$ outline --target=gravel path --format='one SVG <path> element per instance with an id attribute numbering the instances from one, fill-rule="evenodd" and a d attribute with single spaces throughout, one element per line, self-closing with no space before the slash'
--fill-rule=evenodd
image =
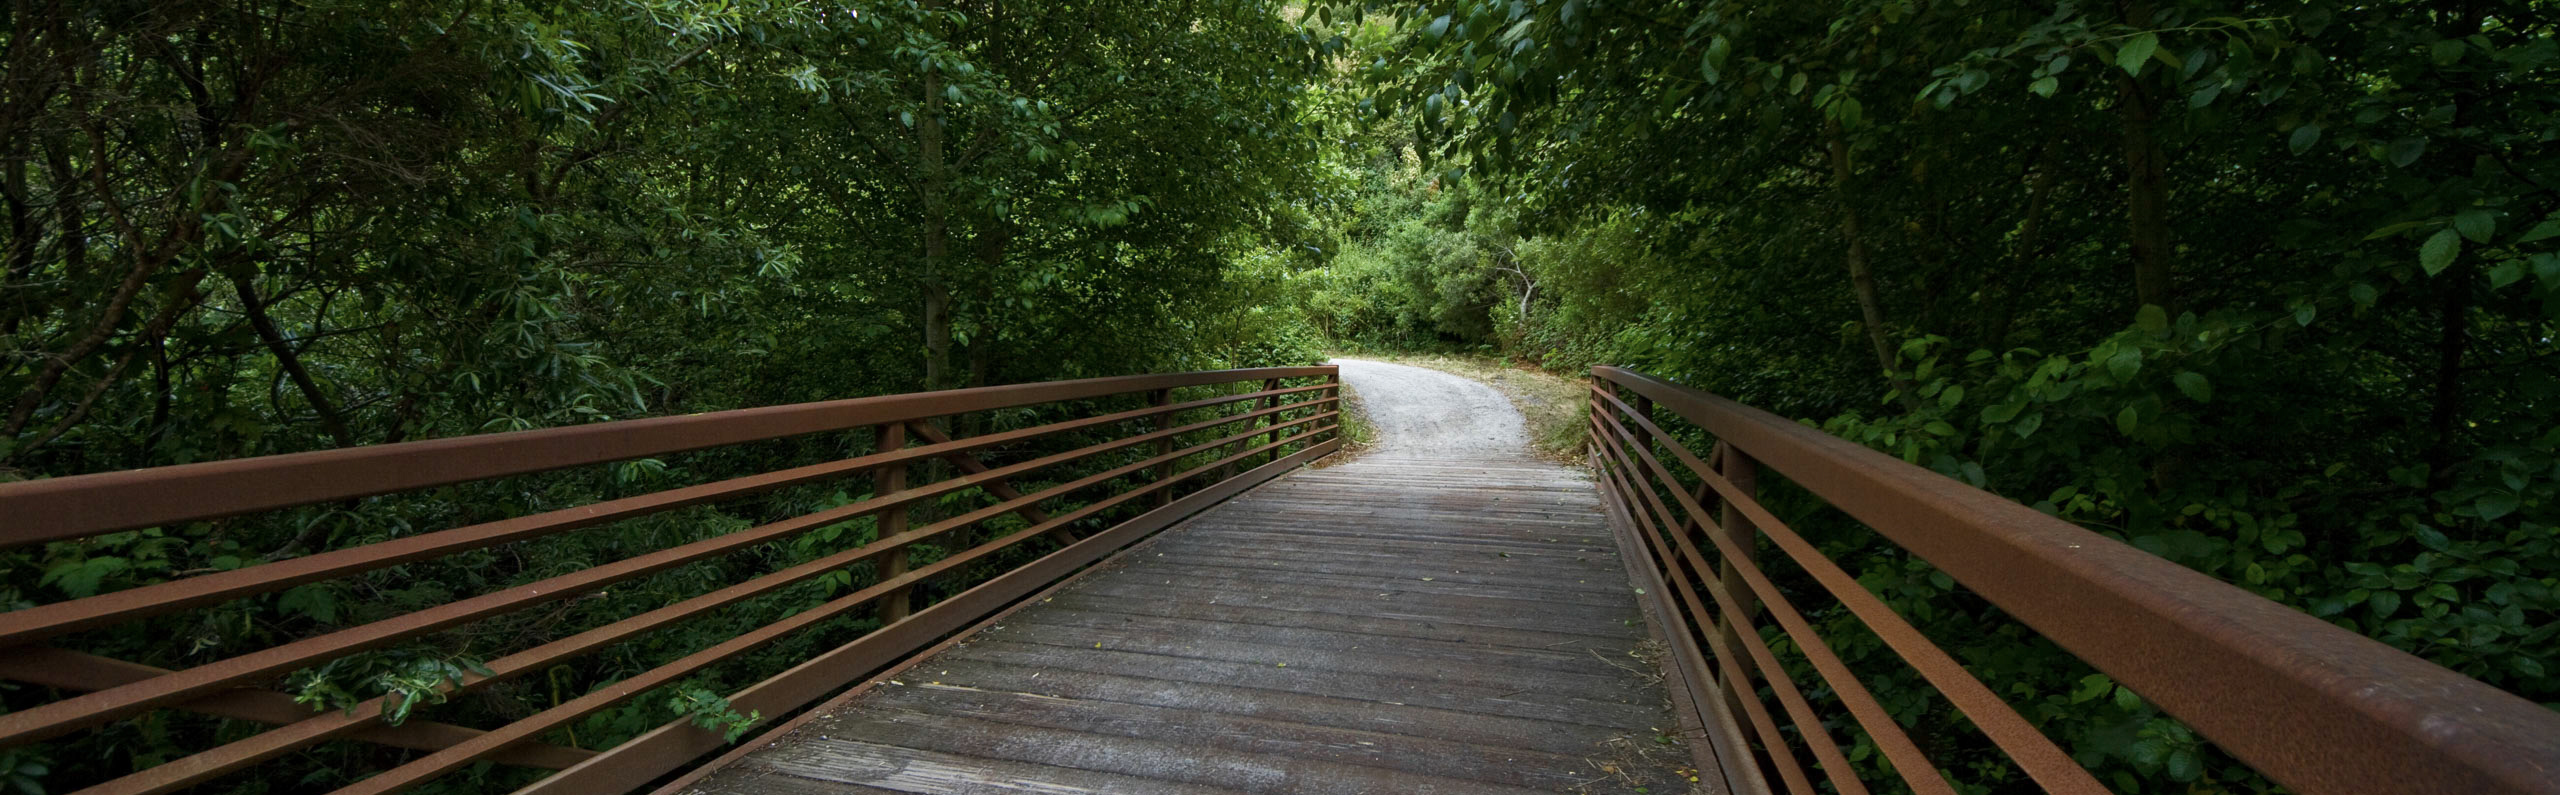
<path id="1" fill-rule="evenodd" d="M 1517 460 L 1531 458 L 1524 420 L 1511 401 L 1494 387 L 1474 380 L 1427 368 L 1356 359 L 1334 359 L 1328 362 L 1339 366 L 1341 378 L 1356 390 L 1378 437 L 1371 455 L 1405 458 Z"/>

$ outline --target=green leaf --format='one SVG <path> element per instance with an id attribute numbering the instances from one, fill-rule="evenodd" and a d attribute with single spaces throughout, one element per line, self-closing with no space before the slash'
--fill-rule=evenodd
<path id="1" fill-rule="evenodd" d="M 2449 65 L 2459 60 L 2465 52 L 2465 44 L 2463 40 L 2457 38 L 2438 40 L 2430 45 L 2430 56 L 2437 65 Z"/>
<path id="2" fill-rule="evenodd" d="M 2120 432 L 2126 435 L 2132 435 L 2138 426 L 2139 415 L 2135 407 L 2127 406 L 2116 415 L 2115 421 Z"/>
<path id="3" fill-rule="evenodd" d="M 1728 61 L 1731 49 L 1730 41 L 1725 36 L 1717 36 L 1710 42 L 1704 53 L 1701 67 L 1707 82 L 1712 85 L 1720 82 L 1720 76 Z"/>
<path id="4" fill-rule="evenodd" d="M 2168 751 L 2166 741 L 2157 737 L 2148 737 L 2134 743 L 2127 748 L 2127 756 L 2138 765 L 2157 765 L 2163 762 Z"/>
<path id="5" fill-rule="evenodd" d="M 2052 97 L 2058 89 L 2058 78 L 2048 76 L 2032 82 L 2028 89 L 2036 95 L 2044 97 Z"/>
<path id="6" fill-rule="evenodd" d="M 2202 770 L 2195 751 L 2188 749 L 2179 749 L 2169 754 L 2165 763 L 2165 770 L 2174 781 L 2189 782 L 2197 778 Z"/>
<path id="7" fill-rule="evenodd" d="M 2011 427 L 2012 432 L 2023 439 L 2032 436 L 2040 427 L 2043 420 L 2041 413 L 2029 415 Z"/>
<path id="8" fill-rule="evenodd" d="M 2169 319 L 2163 307 L 2146 303 L 2137 313 L 2137 326 L 2147 332 L 2157 335 L 2165 335 L 2170 329 Z"/>
<path id="9" fill-rule="evenodd" d="M 2113 685 L 2112 679 L 2104 674 L 2092 674 L 2081 678 L 2079 687 L 2070 696 L 2071 703 L 2084 703 L 2105 696 Z"/>
<path id="10" fill-rule="evenodd" d="M 2313 123 L 2306 123 L 2295 128 L 2290 137 L 2288 142 L 2291 152 L 2298 155 L 2306 152 L 2318 142 L 2323 130 L 2321 125 Z"/>
<path id="11" fill-rule="evenodd" d="M 321 623 L 336 623 L 338 615 L 338 606 L 332 593 L 322 586 L 306 585 L 287 590 L 280 597 L 277 604 L 278 609 L 302 614 Z"/>
<path id="12" fill-rule="evenodd" d="M 2389 160 L 2394 166 L 2405 167 L 2415 162 L 2425 151 L 2428 142 L 2423 138 L 2412 136 L 2396 139 L 2390 143 L 2388 149 Z"/>
<path id="13" fill-rule="evenodd" d="M 1929 433 L 1940 436 L 1952 436 L 1957 433 L 1957 429 L 1946 421 L 1932 420 L 1924 425 L 1924 429 Z"/>
<path id="14" fill-rule="evenodd" d="M 2358 283 L 2350 287 L 2349 292 L 2350 297 L 2360 306 L 2371 307 L 2378 301 L 2379 293 L 2377 289 L 2370 284 Z"/>
<path id="15" fill-rule="evenodd" d="M 2419 260 L 2426 273 L 2433 275 L 2439 274 L 2453 262 L 2460 249 L 2460 236 L 2453 228 L 2446 228 L 2429 237 L 2422 245 L 2419 252 Z"/>
<path id="16" fill-rule="evenodd" d="M 2490 268 L 2489 275 L 2493 289 L 2503 288 L 2522 279 L 2525 274 L 2525 262 L 2521 260 L 2508 260 Z"/>
<path id="17" fill-rule="evenodd" d="M 2159 46 L 2157 35 L 2148 31 L 2136 36 L 2125 44 L 2116 54 L 2116 64 L 2129 74 L 2138 76 L 2144 63 L 2151 59 Z"/>
<path id="18" fill-rule="evenodd" d="M 2399 593 L 2392 591 L 2376 591 L 2369 596 L 2368 603 L 2377 619 L 2388 618 L 2401 604 L 2402 598 Z"/>
<path id="19" fill-rule="evenodd" d="M 71 597 L 84 598 L 95 594 L 107 578 L 130 569 L 130 563 L 126 558 L 114 556 L 102 556 L 51 566 L 40 579 L 39 585 L 54 585 Z"/>
<path id="20" fill-rule="evenodd" d="M 2453 223 L 2454 227 L 2463 236 L 2474 242 L 2487 243 L 2495 228 L 2495 212 L 2484 208 L 2471 208 L 2457 214 Z"/>
<path id="21" fill-rule="evenodd" d="M 2142 356 L 2138 349 L 2130 347 L 2123 347 L 2107 359 L 2105 364 L 2110 374 L 2119 382 L 2129 382 L 2142 366 Z"/>
<path id="22" fill-rule="evenodd" d="M 2025 403 L 2021 402 L 2008 402 L 1984 408 L 1981 413 L 1981 418 L 1987 423 L 2004 423 L 2014 419 L 2025 407 Z"/>
<path id="23" fill-rule="evenodd" d="M 2119 709 L 2130 711 L 2138 709 L 2141 704 L 2140 697 L 2129 688 L 2119 685 L 2114 692 L 2113 702 Z"/>
<path id="24" fill-rule="evenodd" d="M 1451 23 L 1451 17 L 1443 14 L 1428 25 L 1425 32 L 1430 39 L 1437 40 L 1445 35 Z"/>
<path id="25" fill-rule="evenodd" d="M 2530 229 L 2517 241 L 2521 243 L 2535 242 L 2560 235 L 2560 219 L 2544 220 Z"/>
<path id="26" fill-rule="evenodd" d="M 2473 507 L 2483 521 L 2493 521 L 2509 514 L 2519 507 L 2520 497 L 2512 492 L 2500 491 L 2492 491 L 2481 495 L 2475 499 Z"/>
<path id="27" fill-rule="evenodd" d="M 2189 371 L 2176 374 L 2173 378 L 2173 383 L 2187 397 L 2199 403 L 2210 403 L 2212 396 L 2212 389 L 2207 378 L 2201 374 Z"/>

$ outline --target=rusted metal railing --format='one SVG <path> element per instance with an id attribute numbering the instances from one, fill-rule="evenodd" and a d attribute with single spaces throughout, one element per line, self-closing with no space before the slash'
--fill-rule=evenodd
<path id="1" fill-rule="evenodd" d="M 2560 793 L 2560 713 L 2030 508 L 1769 413 L 1633 371 L 1596 366 L 1593 373 L 1592 449 L 1610 517 L 1639 553 L 1630 566 L 1665 621 L 1684 711 L 1697 715 L 1734 791 L 1818 791 L 1793 747 L 1801 743 L 1837 793 L 1867 793 L 1830 730 L 1762 637 L 1760 620 L 1773 621 L 1905 784 L 1917 793 L 1953 793 L 1955 789 L 1774 583 L 1753 556 L 1764 538 L 1911 666 L 2043 789 L 2100 794 L 2107 789 L 1989 688 L 1758 502 L 1754 485 L 1764 470 L 1785 478 L 1896 543 L 2287 788 L 2308 793 Z M 1704 457 L 1658 423 L 1675 418 L 1716 440 Z M 1774 713 L 1757 694 L 1764 685 L 1781 707 Z"/>
<path id="2" fill-rule="evenodd" d="M 869 428 L 874 450 L 849 458 L 420 534 L 0 613 L 0 678 L 50 688 L 59 698 L 0 716 L 0 748 L 22 746 L 170 708 L 276 726 L 81 790 L 98 793 L 160 793 L 197 785 L 332 739 L 355 739 L 426 752 L 339 792 L 397 792 L 482 761 L 556 770 L 526 791 L 574 793 L 620 792 L 643 786 L 724 744 L 722 734 L 679 720 L 605 750 L 545 742 L 571 723 L 828 620 L 870 614 L 884 626 L 727 696 L 735 711 L 777 715 L 808 705 L 953 633 L 1151 532 L 1338 447 L 1338 373 L 1327 366 L 1120 377 L 898 395 L 184 465 L 0 485 L 0 548 L 53 542 L 758 441 Z M 422 720 L 385 724 L 385 696 L 339 711 L 316 712 L 269 688 L 286 674 L 863 517 L 876 517 L 876 540 L 487 660 L 481 671 L 446 684 L 447 693 L 485 689 L 717 610 L 870 562 L 875 580 L 836 598 L 486 731 Z M 106 658 L 57 645 L 67 635 L 382 569 L 815 482 L 870 482 L 875 493 L 860 500 L 174 671 Z M 938 421 L 973 413 L 1111 402 L 1134 406 L 955 440 Z M 974 564 L 983 565 L 1037 537 L 1063 546 L 929 604 L 910 603 L 917 586 Z M 911 509 L 973 490 L 994 503 L 909 528 Z M 1029 525 L 1018 532 L 971 537 L 972 527 L 1011 514 Z M 906 553 L 919 541 L 947 544 L 950 554 L 919 566 Z M 1039 442 L 1105 440 L 1050 453 Z M 916 473 L 947 472 L 940 480 L 909 482 Z M 1055 482 L 1025 494 L 1014 483 Z M 1023 460 L 990 466 L 991 452 Z"/>

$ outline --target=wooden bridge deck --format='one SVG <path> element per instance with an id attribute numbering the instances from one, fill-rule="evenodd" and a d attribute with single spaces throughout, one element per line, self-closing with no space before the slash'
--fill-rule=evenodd
<path id="1" fill-rule="evenodd" d="M 1634 655 L 1648 632 L 1591 482 L 1578 472 L 1536 461 L 1459 462 L 1372 457 L 1340 466 L 1292 473 L 1172 528 L 954 646 L 820 709 L 799 727 L 737 755 L 685 790 L 700 793 L 1476 793 L 1688 791 L 1686 744 L 1657 742 L 1674 724 L 1654 665 Z"/>

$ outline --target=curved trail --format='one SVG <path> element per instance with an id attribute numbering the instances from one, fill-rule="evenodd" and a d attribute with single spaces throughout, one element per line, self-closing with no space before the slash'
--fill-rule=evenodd
<path id="1" fill-rule="evenodd" d="M 1378 434 L 1376 445 L 1366 457 L 1463 461 L 1501 461 L 1509 464 L 1532 460 L 1523 417 L 1510 400 L 1493 387 L 1482 382 L 1428 368 L 1357 359 L 1334 359 L 1343 380 L 1356 390 L 1366 415 Z M 1554 466 L 1559 473 L 1570 471 Z"/>

